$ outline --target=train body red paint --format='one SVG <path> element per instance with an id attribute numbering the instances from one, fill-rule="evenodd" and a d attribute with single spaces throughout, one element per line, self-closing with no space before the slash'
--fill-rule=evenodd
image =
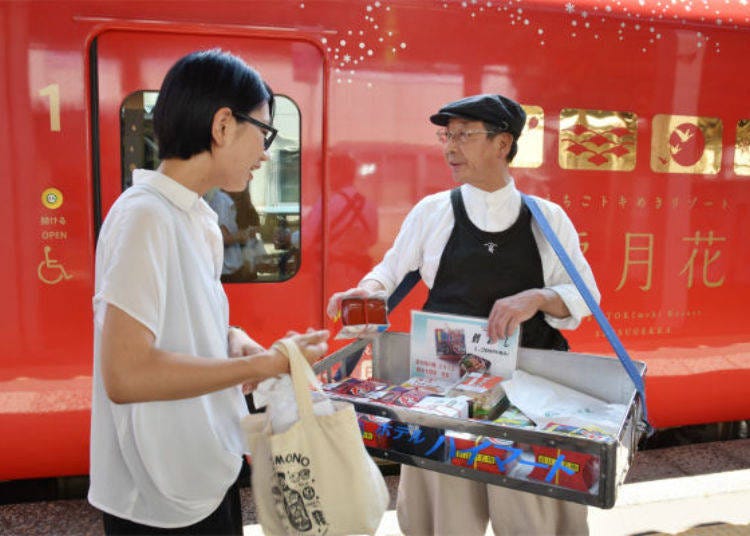
<path id="1" fill-rule="evenodd" d="M 750 287 L 750 112 L 745 81 L 750 12 L 746 0 L 659 2 L 654 0 L 362 1 L 313 0 L 217 2 L 7 1 L 0 4 L 4 66 L 0 73 L 0 182 L 7 203 L 0 213 L 0 279 L 0 479 L 86 474 L 88 466 L 94 248 L 97 227 L 121 189 L 128 165 L 127 97 L 158 88 L 167 69 L 179 56 L 196 49 L 218 46 L 244 57 L 296 108 L 299 139 L 296 156 L 300 247 L 296 273 L 288 279 L 227 285 L 233 318 L 266 344 L 290 328 L 329 325 L 323 308 L 330 293 L 351 286 L 385 253 L 409 208 L 421 197 L 453 186 L 428 116 L 448 101 L 484 91 L 511 95 L 525 106 L 529 117 L 514 175 L 519 189 L 559 202 L 572 217 L 602 292 L 602 306 L 633 358 L 645 361 L 650 415 L 656 427 L 743 420 L 750 417 L 750 340 L 745 320 Z M 575 351 L 613 354 L 592 320 L 570 336 Z M 421 288 L 392 315 L 395 328 L 408 329 L 408 308 L 419 307 L 426 293 Z"/>

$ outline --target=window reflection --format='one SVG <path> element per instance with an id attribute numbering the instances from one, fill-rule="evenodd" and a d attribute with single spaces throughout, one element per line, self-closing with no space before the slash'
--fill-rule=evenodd
<path id="1" fill-rule="evenodd" d="M 300 113 L 294 102 L 284 96 L 276 95 L 276 112 L 273 123 L 280 133 L 269 150 L 270 159 L 258 170 L 253 173 L 254 177 L 244 191 L 234 193 L 216 189 L 208 192 L 204 197 L 210 206 L 217 212 L 225 246 L 225 253 L 222 282 L 237 283 L 284 280 L 293 276 L 299 268 L 300 262 Z M 121 108 L 122 184 L 123 191 L 132 184 L 132 171 L 137 168 L 154 169 L 159 166 L 158 149 L 153 131 L 152 110 L 159 92 L 140 91 L 127 96 Z"/>

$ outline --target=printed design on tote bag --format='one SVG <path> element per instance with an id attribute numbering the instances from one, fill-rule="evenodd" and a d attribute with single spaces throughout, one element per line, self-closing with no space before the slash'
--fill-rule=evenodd
<path id="1" fill-rule="evenodd" d="M 310 467 L 310 458 L 300 453 L 289 453 L 283 456 L 277 454 L 274 458 L 273 463 L 276 480 L 272 490 L 276 507 L 282 519 L 286 521 L 287 526 L 292 532 L 325 535 L 329 529 L 319 496 L 315 489 L 315 482 Z"/>

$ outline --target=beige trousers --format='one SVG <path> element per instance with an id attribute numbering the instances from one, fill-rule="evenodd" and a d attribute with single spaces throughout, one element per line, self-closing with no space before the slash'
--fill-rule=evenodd
<path id="1" fill-rule="evenodd" d="M 485 536 L 488 520 L 497 536 L 588 535 L 586 506 L 452 476 L 402 464 L 397 501 L 397 514 L 401 531 L 408 536 L 440 535 L 445 536 Z"/>

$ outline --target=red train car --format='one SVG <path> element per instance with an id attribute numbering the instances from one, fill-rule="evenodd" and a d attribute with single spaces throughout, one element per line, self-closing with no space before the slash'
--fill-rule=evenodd
<path id="1" fill-rule="evenodd" d="M 235 52 L 257 68 L 281 96 L 277 122 L 282 134 L 264 174 L 254 180 L 247 196 L 254 205 L 256 252 L 248 282 L 226 284 L 234 318 L 266 344 L 290 328 L 327 325 L 323 307 L 330 293 L 353 285 L 386 251 L 409 208 L 423 196 L 452 186 L 428 116 L 445 103 L 471 93 L 499 92 L 517 99 L 527 109 L 528 121 L 513 171 L 520 189 L 561 203 L 573 219 L 603 295 L 602 306 L 633 357 L 648 363 L 647 394 L 655 427 L 744 420 L 750 417 L 750 343 L 744 319 L 750 288 L 750 225 L 750 114 L 745 77 L 750 11 L 746 0 L 464 0 L 328 0 L 175 2 L 151 1 L 7 1 L 0 3 L 4 65 L 0 73 L 0 183 L 8 202 L 0 214 L 0 279 L 0 479 L 86 474 L 88 466 L 94 248 L 98 227 L 135 167 L 156 165 L 149 111 L 166 70 L 179 56 L 199 48 L 218 47 Z M 594 322 L 589 321 L 570 337 L 575 351 L 612 354 Z M 407 309 L 421 305 L 424 288 L 410 296 L 393 318 L 396 329 L 408 329 Z"/>

